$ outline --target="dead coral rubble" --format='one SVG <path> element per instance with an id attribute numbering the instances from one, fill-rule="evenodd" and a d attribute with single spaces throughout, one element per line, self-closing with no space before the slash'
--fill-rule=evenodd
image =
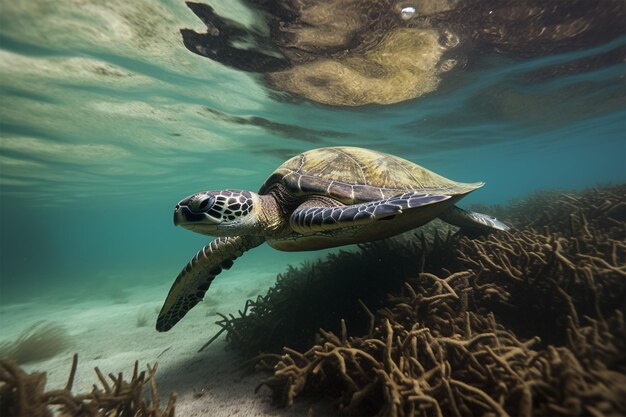
<path id="1" fill-rule="evenodd" d="M 138 362 L 135 363 L 131 380 L 128 383 L 120 372 L 117 376 L 109 374 L 107 379 L 96 366 L 95 371 L 102 387 L 93 386 L 91 393 L 75 395 L 71 392 L 77 365 L 77 355 L 74 355 L 71 369 L 67 384 L 63 389 L 45 391 L 46 373 L 27 373 L 13 361 L 7 360 L 0 361 L 0 416 L 31 417 L 118 417 L 174 417 L 176 396 L 173 392 L 164 410 L 160 410 L 160 403 L 156 383 L 157 363 L 153 366 L 147 365 L 147 371 L 138 372 Z M 145 385 L 149 385 L 151 400 L 145 397 L 143 392 Z"/>
<path id="2" fill-rule="evenodd" d="M 462 416 L 473 415 L 506 416 L 617 416 L 626 414 L 626 332 L 624 321 L 626 286 L 626 184 L 545 198 L 539 194 L 501 212 L 500 217 L 513 220 L 517 230 L 474 240 L 464 238 L 430 241 L 422 238 L 412 256 L 421 260 L 401 291 L 397 291 L 373 314 L 363 305 L 364 317 L 370 320 L 365 332 L 356 332 L 342 320 L 338 331 L 320 330 L 317 342 L 303 351 L 284 348 L 281 355 L 266 355 L 263 360 L 274 359 L 273 374 L 262 383 L 272 390 L 274 400 L 281 405 L 290 405 L 296 396 L 306 393 L 323 393 L 335 399 L 341 414 L 393 416 Z M 454 253 L 454 260 L 437 261 L 443 252 Z M 393 261 L 407 254 L 399 251 Z M 363 259 L 372 255 L 361 251 Z"/>

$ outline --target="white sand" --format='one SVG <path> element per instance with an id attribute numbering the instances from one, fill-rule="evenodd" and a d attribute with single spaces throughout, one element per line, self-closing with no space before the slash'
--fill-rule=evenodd
<path id="1" fill-rule="evenodd" d="M 216 280 L 204 302 L 195 307 L 186 317 L 167 333 L 158 333 L 154 328 L 157 313 L 170 286 L 129 288 L 125 295 L 128 301 L 115 303 L 105 298 L 82 301 L 70 301 L 51 304 L 40 300 L 27 304 L 0 306 L 0 321 L 2 325 L 1 342 L 12 340 L 24 330 L 39 320 L 51 321 L 65 326 L 74 340 L 73 348 L 51 359 L 24 365 L 27 371 L 47 371 L 48 377 L 47 390 L 62 388 L 66 383 L 71 364 L 71 356 L 76 351 L 80 357 L 73 392 L 88 392 L 97 379 L 93 369 L 97 365 L 105 374 L 123 372 L 130 379 L 134 362 L 138 360 L 141 368 L 158 361 L 157 381 L 163 404 L 171 391 L 177 391 L 176 415 L 185 417 L 202 416 L 306 416 L 311 404 L 306 400 L 298 401 L 294 408 L 278 409 L 271 405 L 269 389 L 264 388 L 256 395 L 253 390 L 267 374 L 255 374 L 244 377 L 236 368 L 240 360 L 236 355 L 225 351 L 224 335 L 201 353 L 196 351 L 220 329 L 214 323 L 218 318 L 213 311 L 237 314 L 237 310 L 242 309 L 246 298 L 253 298 L 253 293 L 264 293 L 275 280 L 275 273 L 260 274 L 254 270 L 255 284 L 245 279 L 252 271 L 239 271 L 229 271 L 228 279 Z M 317 404 L 313 407 L 315 416 L 326 415 L 333 409 L 327 404 Z M 137 318 L 141 315 L 148 315 L 148 324 L 138 328 Z M 194 391 L 204 393 L 200 396 L 194 395 Z"/>

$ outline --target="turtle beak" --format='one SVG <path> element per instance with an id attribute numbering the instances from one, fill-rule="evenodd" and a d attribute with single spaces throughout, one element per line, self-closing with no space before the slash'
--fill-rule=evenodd
<path id="1" fill-rule="evenodd" d="M 196 224 L 208 224 L 210 225 L 219 223 L 220 222 L 210 216 L 206 213 L 194 213 L 189 207 L 185 206 L 181 206 L 177 205 L 174 212 L 174 226 L 184 226 Z"/>
<path id="2" fill-rule="evenodd" d="M 174 211 L 173 221 L 175 226 L 179 226 L 184 220 L 184 218 L 182 212 L 179 205 L 177 205 Z"/>
<path id="3" fill-rule="evenodd" d="M 185 223 L 187 219 L 186 218 L 185 212 L 189 210 L 189 205 L 193 198 L 193 195 L 180 201 L 176 206 L 174 212 L 173 220 L 176 227 Z"/>

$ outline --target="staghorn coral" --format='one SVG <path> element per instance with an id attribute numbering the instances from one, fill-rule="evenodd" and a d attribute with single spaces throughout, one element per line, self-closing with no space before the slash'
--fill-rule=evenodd
<path id="1" fill-rule="evenodd" d="M 127 382 L 121 373 L 117 375 L 109 374 L 109 382 L 96 366 L 95 371 L 101 384 L 101 389 L 95 385 L 91 393 L 75 395 L 71 392 L 77 365 L 77 356 L 75 353 L 67 384 L 64 388 L 45 392 L 46 373 L 27 373 L 14 362 L 7 360 L 0 361 L 0 415 L 22 417 L 50 417 L 54 415 L 61 417 L 108 417 L 123 416 L 146 417 L 174 417 L 176 396 L 173 392 L 164 410 L 160 410 L 160 403 L 156 383 L 157 364 L 147 366 L 148 372 L 138 372 L 138 362 L 135 363 L 131 380 Z M 151 401 L 143 395 L 144 385 L 149 385 Z"/>
<path id="2" fill-rule="evenodd" d="M 270 388 L 274 399 L 280 405 L 290 405 L 299 394 L 318 392 L 335 398 L 340 414 L 399 416 L 487 415 L 552 416 L 609 416 L 626 414 L 626 379 L 624 305 L 626 279 L 626 187 L 622 184 L 560 195 L 537 194 L 501 210 L 500 217 L 514 220 L 518 230 L 475 240 L 448 235 L 448 239 L 419 237 L 405 243 L 379 243 L 379 247 L 399 245 L 405 249 L 383 252 L 382 256 L 392 256 L 393 262 L 415 266 L 401 290 L 393 292 L 374 314 L 362 303 L 361 319 L 369 322 L 364 331 L 339 319 L 339 330 L 320 330 L 316 342 L 304 349 L 282 348 L 282 355 L 272 354 L 257 357 L 258 368 L 271 367 L 273 374 L 261 384 Z M 229 338 L 231 344 L 244 341 L 248 331 L 239 326 L 240 319 L 224 319 L 223 327 L 230 333 L 239 332 L 238 338 Z M 363 247 L 355 256 L 365 261 L 373 255 Z M 330 258 L 325 265 L 331 268 L 340 266 Z M 417 260 L 417 264 L 402 259 L 407 256 Z M 254 308 L 272 308 L 270 304 Z"/>
<path id="3" fill-rule="evenodd" d="M 550 232 L 557 232 L 571 236 L 575 236 L 582 228 L 586 228 L 585 234 L 591 234 L 593 228 L 603 232 L 613 239 L 618 239 L 624 236 L 623 222 L 626 221 L 626 203 L 623 198 L 626 193 L 626 184 L 619 184 L 600 187 L 577 192 L 564 190 L 543 190 L 535 192 L 526 197 L 513 200 L 506 207 L 477 205 L 472 206 L 473 209 L 482 209 L 523 229 L 539 233 Z"/>
<path id="4" fill-rule="evenodd" d="M 625 184 L 587 190 L 577 195 L 569 193 L 557 197 L 552 193 L 540 193 L 515 203 L 510 209 L 509 218 L 522 227 L 516 233 L 504 233 L 479 240 L 462 239 L 456 253 L 463 267 L 474 269 L 485 283 L 506 289 L 516 310 L 525 312 L 524 318 L 503 304 L 497 305 L 486 303 L 485 307 L 498 310 L 510 320 L 520 319 L 524 321 L 526 330 L 538 332 L 546 341 L 564 344 L 566 322 L 571 319 L 578 325 L 581 317 L 594 317 L 602 323 L 605 316 L 620 308 L 623 313 L 626 291 L 626 221 Z M 532 205 L 533 198 L 539 199 L 538 204 Z M 545 327 L 540 329 L 532 325 Z"/>
<path id="5" fill-rule="evenodd" d="M 11 359 L 21 364 L 31 362 L 38 361 L 52 357 L 64 351 L 71 346 L 72 342 L 71 338 L 63 326 L 50 322 L 44 321 L 40 321 L 35 323 L 20 334 L 15 341 L 7 342 L 0 345 L 0 358 Z"/>
<path id="6" fill-rule="evenodd" d="M 626 409 L 621 399 L 626 392 L 624 371 L 611 370 L 601 361 L 594 362 L 572 350 L 572 346 L 535 349 L 541 342 L 539 337 L 522 340 L 498 322 L 493 313 L 477 313 L 475 300 L 488 295 L 492 287 L 478 283 L 473 271 L 462 271 L 442 278 L 426 273 L 406 284 L 406 295 L 391 298 L 391 306 L 376 313 L 379 323 L 368 336 L 348 337 L 344 326 L 340 336 L 321 330 L 321 341 L 303 354 L 286 348 L 273 370 L 274 375 L 262 383 L 272 389 L 274 400 L 281 405 L 290 405 L 295 397 L 304 390 L 341 394 L 337 399 L 338 410 L 343 414 L 394 416 L 412 416 L 519 415 L 588 415 L 602 408 L 608 415 L 624 413 Z M 568 330 L 579 335 L 574 344 L 588 344 L 592 341 L 584 336 L 585 330 L 570 322 Z M 607 332 L 601 340 L 612 347 L 621 344 L 620 337 Z M 624 335 L 624 326 L 621 320 L 618 334 Z"/>

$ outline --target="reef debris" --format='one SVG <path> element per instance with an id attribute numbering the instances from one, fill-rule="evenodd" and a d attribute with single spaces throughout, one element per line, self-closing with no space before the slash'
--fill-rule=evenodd
<path id="1" fill-rule="evenodd" d="M 107 379 L 97 366 L 95 371 L 101 386 L 94 385 L 90 393 L 76 395 L 71 392 L 77 367 L 78 357 L 75 353 L 73 357 L 72 366 L 65 388 L 49 391 L 45 391 L 46 379 L 46 372 L 27 373 L 13 360 L 0 360 L 0 415 L 22 417 L 109 417 L 122 416 L 145 417 L 174 417 L 175 410 L 176 394 L 172 393 L 165 408 L 161 410 L 156 381 L 157 362 L 153 366 L 147 365 L 147 371 L 139 372 L 137 360 L 134 365 L 131 381 L 126 381 L 121 372 L 117 375 L 109 374 Z M 147 384 L 151 392 L 148 399 L 144 394 L 144 388 Z"/>

